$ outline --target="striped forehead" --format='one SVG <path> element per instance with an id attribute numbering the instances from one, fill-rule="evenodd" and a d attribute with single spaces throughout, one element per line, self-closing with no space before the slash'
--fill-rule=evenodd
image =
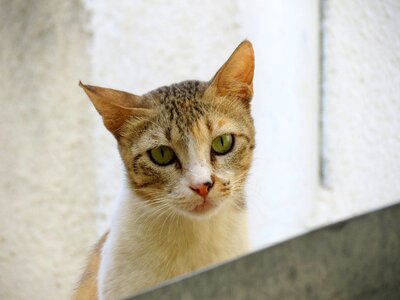
<path id="1" fill-rule="evenodd" d="M 198 131 L 204 130 L 205 126 L 203 124 L 206 117 L 206 110 L 201 104 L 195 108 L 186 107 L 181 110 L 176 110 L 170 107 L 171 111 L 166 110 L 164 116 L 164 132 L 165 136 L 169 143 L 177 145 L 181 148 L 187 151 L 193 139 L 199 142 L 203 141 L 202 134 Z"/>
<path id="2" fill-rule="evenodd" d="M 192 126 L 207 113 L 207 104 L 203 102 L 202 98 L 205 88 L 204 83 L 196 81 L 189 81 L 169 86 L 160 88 L 152 92 L 152 96 L 158 100 L 158 106 L 160 110 L 160 114 L 166 123 L 170 123 L 168 127 L 174 127 L 178 129 L 180 135 L 185 136 L 190 132 Z"/>

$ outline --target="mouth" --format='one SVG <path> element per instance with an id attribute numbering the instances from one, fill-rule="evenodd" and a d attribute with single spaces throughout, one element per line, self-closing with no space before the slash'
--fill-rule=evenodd
<path id="1" fill-rule="evenodd" d="M 194 213 L 199 214 L 203 214 L 208 212 L 216 208 L 216 205 L 212 204 L 211 202 L 206 199 L 200 204 L 195 206 L 195 208 L 191 211 Z"/>

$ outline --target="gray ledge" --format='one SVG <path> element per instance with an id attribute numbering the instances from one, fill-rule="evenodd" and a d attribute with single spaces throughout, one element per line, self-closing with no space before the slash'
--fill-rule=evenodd
<path id="1" fill-rule="evenodd" d="M 135 296 L 130 300 L 166 299 L 183 300 L 208 299 L 228 300 L 235 299 L 380 299 L 400 299 L 400 204 L 389 207 L 322 228 L 274 246 L 259 251 L 199 273 L 172 281 L 145 293 Z"/>

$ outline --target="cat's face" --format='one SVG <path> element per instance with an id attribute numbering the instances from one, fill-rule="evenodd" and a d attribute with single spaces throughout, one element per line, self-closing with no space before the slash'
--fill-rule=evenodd
<path id="1" fill-rule="evenodd" d="M 141 199 L 155 205 L 163 205 L 187 216 L 199 216 L 211 214 L 227 201 L 232 201 L 240 208 L 243 204 L 243 186 L 250 166 L 254 144 L 254 131 L 249 111 L 240 102 L 222 97 L 217 102 L 215 96 L 205 93 L 207 84 L 191 81 L 163 88 L 144 96 L 146 101 L 155 101 L 154 116 L 131 122 L 122 131 L 120 141 L 120 149 L 132 186 Z"/>
<path id="2" fill-rule="evenodd" d="M 154 209 L 195 218 L 210 216 L 229 203 L 241 209 L 245 206 L 243 192 L 244 184 L 250 167 L 254 145 L 254 129 L 249 107 L 249 102 L 252 95 L 252 81 L 254 66 L 253 54 L 250 42 L 244 42 L 236 50 L 228 61 L 210 82 L 188 81 L 157 89 L 140 97 L 112 90 L 85 86 L 85 90 L 102 116 L 106 126 L 117 138 L 120 152 L 126 168 L 131 186 L 140 199 Z M 115 104 L 110 106 L 109 100 Z"/>

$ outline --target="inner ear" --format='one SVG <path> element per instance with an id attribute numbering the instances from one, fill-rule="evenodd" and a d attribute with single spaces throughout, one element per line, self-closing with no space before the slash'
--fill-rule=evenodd
<path id="1" fill-rule="evenodd" d="M 238 98 L 249 103 L 253 95 L 253 80 L 255 63 L 254 56 L 254 51 L 252 45 L 249 41 L 245 40 L 238 46 L 226 62 L 215 75 L 211 81 L 209 89 L 210 89 L 214 92 L 216 96 L 229 96 Z"/>
<path id="2" fill-rule="evenodd" d="M 145 102 L 141 97 L 127 92 L 106 88 L 88 85 L 85 85 L 80 82 L 79 84 L 84 90 L 96 109 L 102 117 L 105 126 L 117 139 L 119 136 L 120 129 L 127 120 L 133 117 L 145 117 L 151 114 L 150 104 Z"/>

